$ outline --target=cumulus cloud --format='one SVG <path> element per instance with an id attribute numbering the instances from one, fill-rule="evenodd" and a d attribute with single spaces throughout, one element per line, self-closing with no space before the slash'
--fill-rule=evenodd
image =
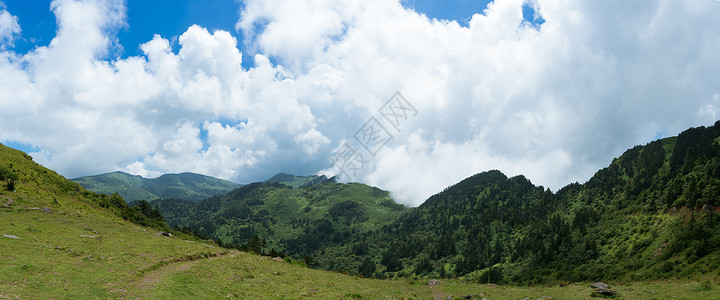
<path id="1" fill-rule="evenodd" d="M 258 54 L 255 58 L 255 67 L 248 70 L 241 68 L 242 56 L 235 39 L 230 33 L 222 31 L 211 32 L 200 26 L 191 26 L 178 40 L 180 50 L 174 53 L 168 40 L 159 35 L 141 46 L 144 56 L 122 59 L 112 56 L 112 49 L 118 45 L 113 33 L 125 25 L 125 9 L 122 1 L 89 0 L 85 1 L 53 1 L 51 7 L 58 20 L 58 33 L 50 44 L 27 53 L 2 52 L 0 71 L 5 79 L 0 84 L 2 115 L 0 140 L 22 142 L 42 148 L 33 154 L 38 161 L 71 177 L 115 170 L 123 170 L 151 176 L 164 172 L 192 171 L 237 180 L 249 180 L 248 173 L 241 179 L 237 172 L 257 163 L 279 149 L 277 139 L 299 136 L 297 143 L 292 145 L 314 154 L 320 145 L 330 143 L 315 127 L 315 119 L 308 106 L 298 102 L 293 94 L 291 82 L 283 79 L 290 76 L 279 66 L 273 66 L 265 56 Z M 230 127 L 219 126 L 221 120 L 232 120 L 235 124 Z M 295 156 L 301 159 L 305 154 L 300 150 Z"/>
<path id="2" fill-rule="evenodd" d="M 511 175 L 525 174 L 532 182 L 556 189 L 572 181 L 584 181 L 628 147 L 650 141 L 660 132 L 674 135 L 686 127 L 711 124 L 719 116 L 720 70 L 720 5 L 714 1 L 615 1 L 497 0 L 463 26 L 454 21 L 433 19 L 403 6 L 400 1 L 247 0 L 236 27 L 247 41 L 242 46 L 229 31 L 208 32 L 201 24 L 189 27 L 178 39 L 179 50 L 174 51 L 166 37 L 158 36 L 140 46 L 144 54 L 123 59 L 112 54 L 119 45 L 114 33 L 126 25 L 124 1 L 98 0 L 55 0 L 52 6 L 60 28 L 50 45 L 21 54 L 0 47 L 0 141 L 15 141 L 40 147 L 34 158 L 69 177 L 119 170 L 152 177 L 164 172 L 197 172 L 243 182 L 265 179 L 274 172 L 334 172 L 328 159 L 343 142 L 355 142 L 354 134 L 373 116 L 386 127 L 392 139 L 373 156 L 364 152 L 370 163 L 357 180 L 390 190 L 399 202 L 417 206 L 430 195 L 470 175 L 494 168 Z M 398 90 L 418 112 L 397 128 L 388 124 L 379 108 Z M 0 45 L 9 45 L 21 32 L 16 18 L 0 7 Z M 522 5 L 532 7 L 546 22 L 533 27 L 523 18 Z M 242 52 L 251 54 L 255 66 L 246 70 L 242 66 Z"/>
<path id="3" fill-rule="evenodd" d="M 713 72 L 719 61 L 708 54 L 720 50 L 718 42 L 720 7 L 709 1 L 692 1 L 681 3 L 658 1 L 635 4 L 614 1 L 595 4 L 578 1 L 533 1 L 529 3 L 546 22 L 536 28 L 523 19 L 522 7 L 527 1 L 507 0 L 491 3 L 485 11 L 474 15 L 466 28 L 453 21 L 433 20 L 390 1 L 368 4 L 345 2 L 343 8 L 328 8 L 328 15 L 342 17 L 313 32 L 319 44 L 303 46 L 300 53 L 283 53 L 283 31 L 269 25 L 256 36 L 261 51 L 278 57 L 300 73 L 317 78 L 333 78 L 330 87 L 318 86 L 322 96 L 329 93 L 356 108 L 355 113 L 369 117 L 395 89 L 399 90 L 416 106 L 419 113 L 373 160 L 373 165 L 367 174 L 355 179 L 390 190 L 402 202 L 416 206 L 433 193 L 474 173 L 495 168 L 512 175 L 525 174 L 536 183 L 556 189 L 570 182 L 585 180 L 628 147 L 651 141 L 659 131 L 676 134 L 684 128 L 712 123 L 716 115 L 701 112 L 714 111 L 712 96 L 720 87 L 720 82 Z M 269 1 L 248 1 L 252 12 L 244 14 L 239 27 L 266 22 L 270 24 L 313 22 L 315 14 L 298 11 L 291 19 L 281 17 L 288 13 L 271 9 L 283 5 Z M 346 126 L 347 138 L 364 122 L 355 119 L 355 124 Z M 339 30 L 345 30 L 340 39 L 334 34 Z"/>
<path id="4" fill-rule="evenodd" d="M 4 4 L 0 1 L 0 51 L 8 47 L 12 47 L 14 46 L 13 42 L 16 37 L 21 31 L 20 27 L 18 23 L 18 18 L 9 13 L 5 8 Z"/>

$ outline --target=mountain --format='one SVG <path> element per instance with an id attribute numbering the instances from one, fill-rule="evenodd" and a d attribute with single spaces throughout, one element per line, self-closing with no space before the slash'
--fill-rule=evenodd
<path id="1" fill-rule="evenodd" d="M 325 182 L 335 182 L 335 178 L 328 178 L 324 175 L 318 176 L 319 175 L 302 176 L 298 176 L 285 173 L 279 173 L 263 182 L 270 183 L 279 183 L 290 186 L 296 188 L 304 187 Z"/>
<path id="2" fill-rule="evenodd" d="M 665 298 L 709 299 L 717 297 L 720 260 L 720 220 L 718 216 L 720 175 L 720 125 L 689 129 L 677 137 L 660 140 L 628 150 L 584 184 L 572 183 L 556 193 L 534 185 L 522 176 L 508 177 L 496 170 L 476 174 L 436 194 L 418 208 L 408 209 L 393 203 L 387 192 L 360 184 L 323 183 L 297 189 L 278 183 L 257 183 L 200 202 L 180 201 L 209 220 L 185 215 L 193 225 L 214 232 L 227 243 L 245 230 L 268 235 L 266 240 L 253 236 L 245 244 L 249 250 L 264 252 L 271 247 L 304 255 L 305 264 L 370 277 L 403 277 L 408 279 L 387 281 L 366 279 L 304 268 L 304 263 L 290 256 L 272 259 L 224 248 L 190 234 L 170 230 L 157 211 L 144 205 L 129 207 L 120 196 L 96 194 L 35 163 L 28 154 L 0 145 L 0 290 L 0 298 L 124 298 L 252 298 L 264 299 L 317 297 L 337 299 L 390 298 L 503 298 L 512 299 L 550 297 L 562 299 L 600 297 L 584 283 L 568 283 L 564 281 L 607 280 L 622 299 Z M 510 283 L 546 283 L 529 287 L 485 285 L 489 282 Z M 299 211 L 306 215 L 302 218 L 283 220 Z M 447 277 L 439 281 L 417 279 Z"/>
<path id="3" fill-rule="evenodd" d="M 720 275 L 720 216 L 717 208 L 720 204 L 720 121 L 713 126 L 688 129 L 678 136 L 655 141 L 628 150 L 584 184 L 573 183 L 554 193 L 533 184 L 522 176 L 508 178 L 499 171 L 488 171 L 470 177 L 429 198 L 420 206 L 407 212 L 391 224 L 368 235 L 355 237 L 347 243 L 314 254 L 323 267 L 329 268 L 341 260 L 353 266 L 349 271 L 377 270 L 366 274 L 381 277 L 399 276 L 446 277 L 463 276 L 467 281 L 509 283 L 548 283 L 561 281 L 608 280 L 653 280 L 663 278 L 701 276 L 705 274 Z M 339 254 L 361 243 L 371 245 L 364 260 Z"/>
<path id="4" fill-rule="evenodd" d="M 420 207 L 409 209 L 397 207 L 385 191 L 357 184 L 324 183 L 297 189 L 280 183 L 260 183 L 246 186 L 227 195 L 214 197 L 198 203 L 156 202 L 152 204 L 174 225 L 190 227 L 227 244 L 245 245 L 256 236 L 265 240 L 274 250 L 311 261 L 320 268 L 379 278 L 398 277 L 443 278 L 460 277 L 467 281 L 482 282 L 537 284 L 569 281 L 600 280 L 652 280 L 664 278 L 702 276 L 706 274 L 720 275 L 720 218 L 717 208 L 720 204 L 720 121 L 713 126 L 688 129 L 678 136 L 663 139 L 629 149 L 583 184 L 572 183 L 555 193 L 533 184 L 523 176 L 508 177 L 496 170 L 476 174 L 430 197 Z M 273 180 L 284 182 L 300 182 L 292 175 L 282 174 Z"/>
<path id="5" fill-rule="evenodd" d="M 472 176 L 429 198 L 419 207 L 409 210 L 392 223 L 364 236 L 356 236 L 347 243 L 313 254 L 316 261 L 325 268 L 333 268 L 338 265 L 350 266 L 349 271 L 382 278 L 415 276 L 441 278 L 460 276 L 501 263 L 507 256 L 509 247 L 513 246 L 521 232 L 534 223 L 544 222 L 549 213 L 555 211 L 559 200 L 548 190 L 535 186 L 523 176 L 508 178 L 499 171 L 493 170 Z M 364 256 L 341 255 L 357 247 L 367 247 Z"/>
<path id="6" fill-rule="evenodd" d="M 405 298 L 429 298 L 439 293 L 424 285 L 357 278 L 337 273 L 310 269 L 289 258 L 281 260 L 223 248 L 213 243 L 181 232 L 169 230 L 163 221 L 144 214 L 153 212 L 138 206 L 131 208 L 117 195 L 108 196 L 94 193 L 33 162 L 31 156 L 0 144 L 0 270 L 0 299 L 197 299 L 293 299 L 311 296 L 330 299 Z M 445 287 L 441 294 L 458 296 L 466 290 L 476 290 L 478 286 Z M 172 238 L 161 234 L 160 230 L 172 233 Z"/>
<path id="7" fill-rule="evenodd" d="M 208 176 L 193 173 L 165 174 L 159 177 L 151 179 L 118 171 L 110 173 L 71 179 L 91 191 L 98 193 L 110 194 L 117 193 L 129 202 L 133 201 L 146 200 L 148 201 L 160 198 L 174 198 L 192 201 L 199 201 L 215 195 L 226 193 L 243 185 Z"/>
<path id="8" fill-rule="evenodd" d="M 344 184 L 331 182 L 326 182 L 297 189 L 281 183 L 270 183 L 264 182 L 248 184 L 225 195 L 220 195 L 195 203 L 174 199 L 161 199 L 152 202 L 153 207 L 159 210 L 171 225 L 190 228 L 228 245 L 242 245 L 255 236 L 265 240 L 268 248 L 281 249 L 288 254 L 301 258 L 318 250 L 343 243 L 346 239 L 356 234 L 362 234 L 389 224 L 406 211 L 407 207 L 395 203 L 390 197 L 388 192 L 359 183 Z"/>

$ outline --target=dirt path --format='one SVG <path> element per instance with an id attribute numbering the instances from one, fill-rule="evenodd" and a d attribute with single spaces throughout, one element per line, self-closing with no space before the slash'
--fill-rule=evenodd
<path id="1" fill-rule="evenodd" d="M 431 286 L 429 287 L 432 292 L 432 296 L 434 300 L 445 300 L 450 294 L 445 293 L 438 291 L 437 287 L 435 286 Z"/>
<path id="2" fill-rule="evenodd" d="M 218 253 L 218 256 L 190 261 L 186 261 L 168 264 L 152 271 L 146 272 L 141 278 L 131 281 L 126 294 L 121 298 L 126 298 L 134 299 L 140 297 L 145 297 L 147 293 L 152 290 L 162 282 L 168 275 L 189 270 L 195 265 L 202 261 L 207 261 L 219 259 L 240 255 L 240 251 L 232 251 L 224 255 Z"/>
<path id="3" fill-rule="evenodd" d="M 430 287 L 430 291 L 431 291 L 433 296 L 433 300 L 444 300 L 448 298 L 446 297 L 451 295 L 450 294 L 439 291 L 439 290 L 441 288 L 436 285 L 431 285 Z"/>
<path id="4" fill-rule="evenodd" d="M 434 300 L 445 300 L 448 295 L 449 297 L 449 294 L 439 291 L 439 287 L 442 283 L 442 281 L 439 281 L 434 279 L 428 281 L 428 285 L 431 292 Z"/>
<path id="5" fill-rule="evenodd" d="M 12 198 L 2 195 L 0 195 L 0 198 L 5 198 L 8 202 L 1 207 L 9 208 L 11 204 L 15 202 L 16 201 Z"/>

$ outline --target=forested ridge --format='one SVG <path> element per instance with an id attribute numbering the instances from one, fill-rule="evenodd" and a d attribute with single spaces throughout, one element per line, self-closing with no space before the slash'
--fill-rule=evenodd
<path id="1" fill-rule="evenodd" d="M 247 246 L 248 241 L 253 240 L 252 250 L 259 252 L 282 251 L 298 258 L 309 258 L 318 250 L 343 244 L 359 234 L 375 230 L 394 221 L 409 208 L 394 202 L 386 191 L 359 183 L 344 184 L 329 182 L 298 188 L 276 182 L 270 182 L 248 184 L 225 195 L 215 196 L 197 203 L 178 199 L 165 199 L 152 201 L 152 205 L 159 210 L 170 224 L 186 231 L 192 230 L 202 235 L 211 237 L 223 245 L 232 246 Z"/>
<path id="2" fill-rule="evenodd" d="M 720 266 L 720 224 L 716 207 L 720 205 L 720 121 L 713 126 L 688 129 L 678 136 L 654 141 L 628 150 L 584 184 L 572 183 L 554 193 L 520 176 L 509 178 L 497 170 L 476 174 L 427 199 L 420 207 L 408 209 L 393 203 L 386 192 L 360 184 L 321 183 L 297 189 L 278 183 L 262 183 L 247 185 L 226 195 L 213 197 L 197 204 L 175 200 L 165 200 L 153 202 L 171 224 L 198 231 L 229 245 L 248 245 L 247 240 L 262 241 L 261 248 L 301 259 L 316 267 L 370 277 L 461 277 L 468 281 L 489 282 L 539 283 L 607 279 L 625 279 L 634 280 L 692 276 L 717 271 Z"/>
<path id="3" fill-rule="evenodd" d="M 118 171 L 109 173 L 82 177 L 71 180 L 94 192 L 109 195 L 116 193 L 130 203 L 143 200 L 148 201 L 164 198 L 180 198 L 193 201 L 199 201 L 215 195 L 226 193 L 241 186 L 240 184 L 208 176 L 193 173 L 165 174 L 156 178 L 149 179 L 123 172 Z"/>

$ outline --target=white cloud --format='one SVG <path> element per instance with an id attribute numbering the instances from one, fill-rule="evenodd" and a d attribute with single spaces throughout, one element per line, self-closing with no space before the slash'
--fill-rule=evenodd
<path id="1" fill-rule="evenodd" d="M 719 62 L 706 53 L 719 50 L 717 28 L 720 12 L 705 2 L 671 8 L 673 3 L 662 1 L 631 5 L 624 2 L 604 3 L 600 6 L 582 2 L 537 1 L 537 6 L 546 21 L 539 30 L 522 26 L 522 1 L 494 1 L 482 15 L 476 14 L 465 29 L 454 23 L 430 21 L 414 13 L 392 5 L 374 5 L 371 13 L 360 10 L 353 15 L 347 34 L 330 45 L 320 54 L 302 61 L 307 67 L 319 66 L 345 76 L 334 83 L 339 93 L 362 95 L 353 103 L 361 115 L 379 107 L 394 87 L 401 90 L 421 112 L 408 128 L 425 128 L 420 136 L 409 130 L 398 133 L 395 142 L 379 153 L 374 171 L 361 180 L 393 191 L 400 201 L 416 206 L 433 193 L 474 173 L 495 168 L 510 174 L 525 174 L 533 181 L 556 189 L 572 181 L 584 181 L 623 150 L 636 144 L 650 141 L 658 130 L 667 128 L 674 134 L 687 127 L 713 123 L 714 115 L 697 119 L 696 111 L 705 106 L 707 91 L 716 91 L 720 83 L 712 70 Z M 423 147 L 412 150 L 409 134 Z"/>
<path id="2" fill-rule="evenodd" d="M 20 35 L 21 29 L 18 23 L 18 18 L 9 13 L 5 8 L 3 3 L 0 1 L 0 50 L 4 50 L 7 46 L 11 47 L 15 46 L 13 42 L 17 35 Z"/>
<path id="3" fill-rule="evenodd" d="M 364 179 L 370 184 L 392 191 L 394 196 L 405 204 L 412 205 L 419 205 L 430 195 L 434 194 L 480 170 L 490 170 L 495 169 L 502 170 L 507 176 L 524 175 L 530 178 L 540 178 L 552 176 L 566 183 L 572 178 L 568 175 L 571 164 L 571 157 L 565 150 L 557 149 L 543 153 L 531 154 L 521 158 L 507 157 L 488 148 L 482 143 L 482 139 L 473 140 L 460 143 L 449 142 L 444 139 L 424 136 L 422 131 L 412 133 L 408 138 L 406 144 L 379 152 L 376 162 L 376 170 Z"/>
<path id="4" fill-rule="evenodd" d="M 0 52 L 0 71 L 5 79 L 0 84 L 1 101 L 0 140 L 18 141 L 42 147 L 36 154 L 44 164 L 71 177 L 115 170 L 124 170 L 143 175 L 156 175 L 160 172 L 193 171 L 221 177 L 238 179 L 237 172 L 253 165 L 278 149 L 277 139 L 303 135 L 298 141 L 309 153 L 328 141 L 315 127 L 315 119 L 307 105 L 299 103 L 294 95 L 292 82 L 284 79 L 290 75 L 261 55 L 256 56 L 256 67 L 249 70 L 242 69 L 242 57 L 235 38 L 223 31 L 210 32 L 199 26 L 191 26 L 178 40 L 181 49 L 174 54 L 167 40 L 159 36 L 141 46 L 144 56 L 124 59 L 109 57 L 111 48 L 117 47 L 112 33 L 125 26 L 123 1 L 54 1 L 51 7 L 58 18 L 59 30 L 49 46 L 41 47 L 28 53 Z M 217 120 L 233 120 L 246 123 L 224 133 L 215 126 Z M 207 132 L 207 145 L 201 138 L 201 131 Z M 302 159 L 304 151 L 294 155 Z"/>
<path id="5" fill-rule="evenodd" d="M 162 173 L 157 171 L 150 171 L 146 169 L 144 163 L 137 161 L 136 161 L 123 168 L 127 172 L 147 178 L 153 178 L 162 175 Z"/>
<path id="6" fill-rule="evenodd" d="M 361 6 L 363 2 L 355 0 L 342 2 L 327 0 L 302 0 L 293 2 L 261 1 L 246 1 L 242 16 L 236 26 L 237 30 L 243 30 L 250 38 L 256 27 L 262 27 L 262 34 L 256 37 L 257 46 L 266 54 L 275 55 L 282 59 L 284 63 L 293 66 L 298 66 L 302 60 L 322 53 L 324 48 L 331 44 L 334 38 L 340 38 L 347 27 L 351 17 Z"/>
<path id="7" fill-rule="evenodd" d="M 522 0 L 497 0 L 482 14 L 475 14 L 465 28 L 452 21 L 435 20 L 403 7 L 398 0 L 332 2 L 326 0 L 278 1 L 247 0 L 237 25 L 248 42 L 240 48 L 231 33 L 192 26 L 178 38 L 179 50 L 175 53 L 166 38 L 157 36 L 141 46 L 144 55 L 122 59 L 112 55 L 117 43 L 113 33 L 125 25 L 124 1 L 53 1 L 60 29 L 50 45 L 25 54 L 0 49 L 0 104 L 0 141 L 13 140 L 41 147 L 34 157 L 68 177 L 118 170 L 151 176 L 164 172 L 192 171 L 240 181 L 261 180 L 275 172 L 310 172 L 328 168 L 331 150 L 352 137 L 371 115 L 381 119 L 378 110 L 395 91 L 400 91 L 419 112 L 398 130 L 390 129 L 395 138 L 378 153 L 362 181 L 390 190 L 399 201 L 416 206 L 437 191 L 477 172 L 496 168 L 509 175 L 524 174 L 533 182 L 556 189 L 571 181 L 584 181 L 628 147 L 650 141 L 659 131 L 673 135 L 688 127 L 713 123 L 718 115 L 720 32 L 720 7 L 711 1 L 606 1 L 602 2 L 541 0 L 532 3 L 546 21 L 539 29 L 523 25 Z M 10 12 L 0 11 L 0 20 L 10 15 L 11 25 L 0 22 L 0 36 L 10 41 L 21 32 Z M 243 69 L 241 51 L 254 54 L 254 68 Z"/>
<path id="8" fill-rule="evenodd" d="M 315 154 L 318 150 L 321 145 L 327 144 L 331 143 L 329 139 L 322 135 L 322 133 L 313 128 L 303 133 L 296 136 L 294 140 L 298 145 L 302 147 L 303 151 L 308 154 Z"/>

